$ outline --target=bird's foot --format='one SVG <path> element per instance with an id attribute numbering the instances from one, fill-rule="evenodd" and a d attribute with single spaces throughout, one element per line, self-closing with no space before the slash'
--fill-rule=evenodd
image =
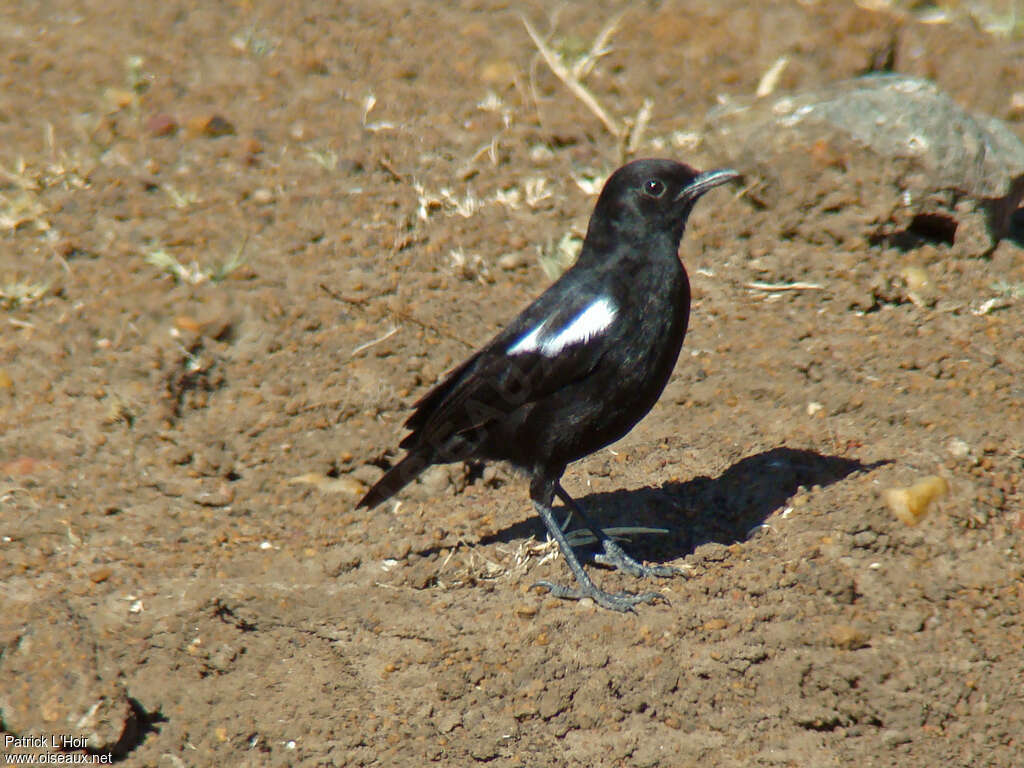
<path id="1" fill-rule="evenodd" d="M 666 578 L 681 575 L 682 571 L 674 567 L 661 565 L 646 565 L 629 556 L 614 540 L 607 539 L 603 542 L 604 554 L 595 555 L 594 560 L 599 564 L 614 568 L 635 577 L 657 577 Z"/>
<path id="2" fill-rule="evenodd" d="M 621 612 L 635 612 L 635 604 L 650 604 L 657 601 L 668 603 L 667 597 L 659 593 L 651 592 L 636 594 L 624 592 L 620 593 L 610 593 L 600 589 L 593 583 L 576 585 L 576 587 L 569 587 L 546 581 L 539 581 L 531 586 L 546 588 L 552 596 L 562 599 L 573 600 L 589 598 L 602 607 Z"/>

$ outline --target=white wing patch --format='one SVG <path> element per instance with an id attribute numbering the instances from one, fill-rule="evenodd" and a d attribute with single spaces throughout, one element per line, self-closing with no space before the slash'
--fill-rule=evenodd
<path id="1" fill-rule="evenodd" d="M 544 327 L 543 322 L 522 338 L 508 350 L 508 354 L 514 355 L 534 351 L 538 349 L 538 342 L 540 334 Z"/>
<path id="2" fill-rule="evenodd" d="M 558 330 L 552 335 L 543 335 L 547 321 L 539 325 L 508 349 L 508 354 L 513 355 L 535 352 L 539 352 L 548 357 L 553 357 L 569 346 L 587 341 L 607 329 L 615 319 L 618 309 L 610 299 L 604 297 L 595 301 L 577 316 L 566 326 Z"/>

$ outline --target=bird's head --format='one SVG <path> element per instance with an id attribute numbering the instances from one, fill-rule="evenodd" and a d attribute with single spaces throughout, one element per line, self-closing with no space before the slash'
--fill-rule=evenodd
<path id="1" fill-rule="evenodd" d="M 607 180 L 596 205 L 587 234 L 587 241 L 627 237 L 635 241 L 654 236 L 671 238 L 677 247 L 694 204 L 705 192 L 740 176 L 730 168 L 700 172 L 687 165 L 666 159 L 641 159 L 630 162 L 617 170 Z"/>

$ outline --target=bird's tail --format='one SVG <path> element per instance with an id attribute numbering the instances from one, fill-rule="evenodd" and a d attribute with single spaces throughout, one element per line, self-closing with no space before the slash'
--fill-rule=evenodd
<path id="1" fill-rule="evenodd" d="M 404 457 L 401 461 L 389 470 L 367 493 L 357 504 L 357 508 L 365 507 L 371 509 L 392 497 L 424 471 L 432 462 L 427 458 L 419 453 L 413 452 Z"/>

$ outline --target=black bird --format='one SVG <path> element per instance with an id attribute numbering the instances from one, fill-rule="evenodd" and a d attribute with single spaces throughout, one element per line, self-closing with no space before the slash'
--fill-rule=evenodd
<path id="1" fill-rule="evenodd" d="M 530 475 L 530 499 L 578 581 L 574 588 L 539 582 L 557 597 L 575 599 L 590 597 L 603 607 L 621 611 L 661 598 L 656 592 L 611 594 L 597 587 L 580 564 L 552 512 L 555 495 L 595 534 L 605 551 L 597 560 L 636 576 L 670 576 L 678 571 L 669 567 L 643 565 L 625 553 L 617 543 L 591 524 L 559 482 L 567 465 L 623 437 L 652 408 L 669 380 L 687 330 L 691 287 L 677 253 L 687 218 L 700 195 L 739 176 L 729 169 L 701 172 L 667 159 L 633 160 L 613 173 L 601 191 L 577 262 L 493 339 L 414 404 L 415 411 L 404 425 L 412 432 L 399 443 L 409 453 L 371 488 L 357 506 L 373 508 L 395 494 L 430 465 L 467 460 L 502 460 Z"/>

